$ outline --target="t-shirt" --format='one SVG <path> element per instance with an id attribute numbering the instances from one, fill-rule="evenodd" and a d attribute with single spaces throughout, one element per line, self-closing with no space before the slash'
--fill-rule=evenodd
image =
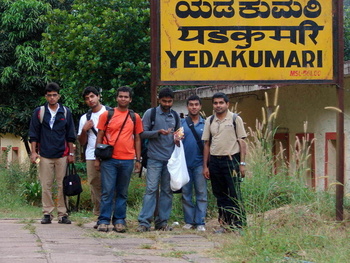
<path id="1" fill-rule="evenodd" d="M 202 140 L 207 141 L 210 139 L 210 134 L 212 134 L 212 139 L 210 147 L 210 154 L 217 156 L 224 156 L 233 155 L 240 152 L 240 148 L 236 136 L 236 132 L 239 139 L 247 137 L 242 118 L 239 116 L 236 117 L 236 131 L 235 133 L 233 122 L 233 113 L 228 110 L 227 114 L 223 120 L 218 119 L 215 114 L 215 116 L 212 123 L 210 124 L 210 116 L 206 121 L 203 134 L 202 136 Z"/>
<path id="2" fill-rule="evenodd" d="M 96 136 L 92 130 L 91 128 L 87 133 L 88 142 L 87 147 L 85 152 L 85 156 L 86 160 L 95 160 L 95 153 L 94 155 L 96 140 Z M 99 120 L 99 116 L 106 110 L 105 106 L 101 106 L 103 107 L 97 112 L 92 112 L 91 117 L 92 122 L 93 121 L 95 129 L 97 133 L 97 125 Z M 87 120 L 86 114 L 84 114 L 80 119 L 78 132 L 78 136 L 81 135 L 83 127 L 85 124 Z"/>
<path id="3" fill-rule="evenodd" d="M 107 119 L 108 111 L 101 114 L 97 128 L 101 130 L 105 131 L 105 135 L 103 139 L 103 144 L 108 144 L 114 146 L 112 158 L 115 159 L 125 160 L 134 159 L 135 155 L 135 151 L 134 134 L 139 134 L 143 132 L 143 128 L 142 123 L 140 116 L 136 113 L 135 114 L 136 121 L 135 126 L 133 121 L 128 111 L 121 111 L 114 107 L 114 113 L 106 128 L 105 126 Z M 127 116 L 127 119 L 118 139 L 117 143 L 115 143 L 120 130 Z"/>

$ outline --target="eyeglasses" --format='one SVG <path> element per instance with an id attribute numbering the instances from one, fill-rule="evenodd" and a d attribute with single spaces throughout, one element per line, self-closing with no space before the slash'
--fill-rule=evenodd
<path id="1" fill-rule="evenodd" d="M 56 97 L 60 94 L 46 94 L 45 97 Z"/>

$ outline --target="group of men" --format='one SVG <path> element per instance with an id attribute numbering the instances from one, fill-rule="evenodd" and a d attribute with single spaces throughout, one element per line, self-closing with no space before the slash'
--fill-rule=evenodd
<path id="1" fill-rule="evenodd" d="M 93 213 L 98 217 L 95 227 L 98 231 L 107 232 L 112 223 L 114 231 L 123 233 L 127 230 L 126 219 L 127 199 L 130 180 L 133 172 L 141 172 L 141 139 L 148 139 L 146 187 L 142 208 L 138 217 L 139 225 L 135 231 L 142 232 L 149 231 L 154 220 L 154 230 L 171 231 L 171 227 L 168 223 L 171 214 L 173 193 L 170 186 L 170 176 L 167 165 L 179 137 L 173 135 L 180 127 L 184 127 L 183 143 L 190 180 L 182 189 L 182 202 L 185 222 L 184 229 L 195 229 L 205 231 L 205 222 L 207 207 L 207 180 L 211 180 L 213 193 L 217 200 L 220 227 L 215 233 L 239 230 L 247 223 L 240 190 L 240 183 L 245 175 L 245 159 L 246 145 L 244 141 L 246 134 L 241 117 L 229 111 L 229 99 L 225 93 L 216 93 L 212 99 L 214 115 L 205 120 L 200 115 L 202 105 L 200 97 L 193 95 L 187 99 L 188 115 L 182 119 L 172 108 L 174 97 L 173 91 L 169 88 L 163 88 L 158 95 L 159 106 L 147 110 L 141 120 L 140 116 L 129 109 L 133 94 L 132 89 L 128 87 L 121 87 L 117 89 L 116 97 L 117 107 L 111 109 L 101 104 L 99 91 L 93 87 L 86 87 L 83 92 L 83 98 L 90 110 L 79 119 L 78 138 L 81 145 L 85 145 L 85 155 L 87 172 L 93 206 Z M 65 202 L 63 196 L 62 183 L 68 163 L 74 163 L 74 144 L 76 135 L 71 111 L 58 102 L 60 98 L 60 87 L 55 83 L 49 83 L 45 90 L 46 104 L 35 109 L 30 123 L 31 163 L 39 163 L 39 176 L 42 188 L 42 208 L 43 212 L 42 225 L 51 223 L 55 206 L 52 196 L 52 189 L 55 178 L 57 183 L 57 210 L 59 223 L 70 224 Z M 101 143 L 114 146 L 112 157 L 106 160 L 101 160 L 95 157 L 95 146 Z"/>

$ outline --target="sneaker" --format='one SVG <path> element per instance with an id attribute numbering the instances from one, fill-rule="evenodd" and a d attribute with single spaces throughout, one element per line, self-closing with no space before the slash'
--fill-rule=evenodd
<path id="1" fill-rule="evenodd" d="M 62 219 L 59 219 L 58 223 L 63 224 L 71 224 L 71 220 L 69 220 L 67 216 L 63 216 L 63 217 L 60 218 Z"/>
<path id="2" fill-rule="evenodd" d="M 174 229 L 172 227 L 167 224 L 163 225 L 159 227 L 156 227 L 155 230 L 160 231 L 171 231 Z"/>
<path id="3" fill-rule="evenodd" d="M 41 224 L 51 224 L 52 219 L 51 216 L 52 215 L 44 215 L 44 216 L 41 221 Z"/>
<path id="4" fill-rule="evenodd" d="M 149 227 L 147 227 L 143 225 L 139 225 L 136 230 L 136 232 L 146 232 L 150 231 Z"/>
<path id="5" fill-rule="evenodd" d="M 196 228 L 197 231 L 202 231 L 202 232 L 206 231 L 206 229 L 204 225 L 198 225 Z"/>
<path id="6" fill-rule="evenodd" d="M 118 233 L 122 233 L 126 232 L 126 226 L 124 224 L 118 223 L 119 224 L 115 224 L 113 228 L 113 231 L 120 232 Z"/>
<path id="7" fill-rule="evenodd" d="M 182 228 L 186 230 L 189 230 L 194 228 L 194 225 L 190 224 L 185 224 Z"/>
<path id="8" fill-rule="evenodd" d="M 103 232 L 108 232 L 108 226 L 105 224 L 102 224 L 98 225 L 98 226 L 97 230 Z"/>

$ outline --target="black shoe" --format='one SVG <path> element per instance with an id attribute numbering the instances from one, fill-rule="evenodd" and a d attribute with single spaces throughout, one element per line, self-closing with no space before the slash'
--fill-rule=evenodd
<path id="1" fill-rule="evenodd" d="M 155 230 L 160 231 L 172 231 L 173 229 L 172 227 L 167 224 L 164 225 L 155 227 Z"/>
<path id="2" fill-rule="evenodd" d="M 44 216 L 41 221 L 41 224 L 51 224 L 52 218 L 51 220 L 51 215 L 44 215 Z"/>
<path id="3" fill-rule="evenodd" d="M 143 225 L 139 225 L 136 230 L 136 232 L 146 232 L 150 231 L 149 227 L 147 227 Z"/>
<path id="4" fill-rule="evenodd" d="M 63 224 L 71 224 L 71 222 L 68 218 L 67 216 L 63 216 L 58 222 L 58 223 Z"/>

